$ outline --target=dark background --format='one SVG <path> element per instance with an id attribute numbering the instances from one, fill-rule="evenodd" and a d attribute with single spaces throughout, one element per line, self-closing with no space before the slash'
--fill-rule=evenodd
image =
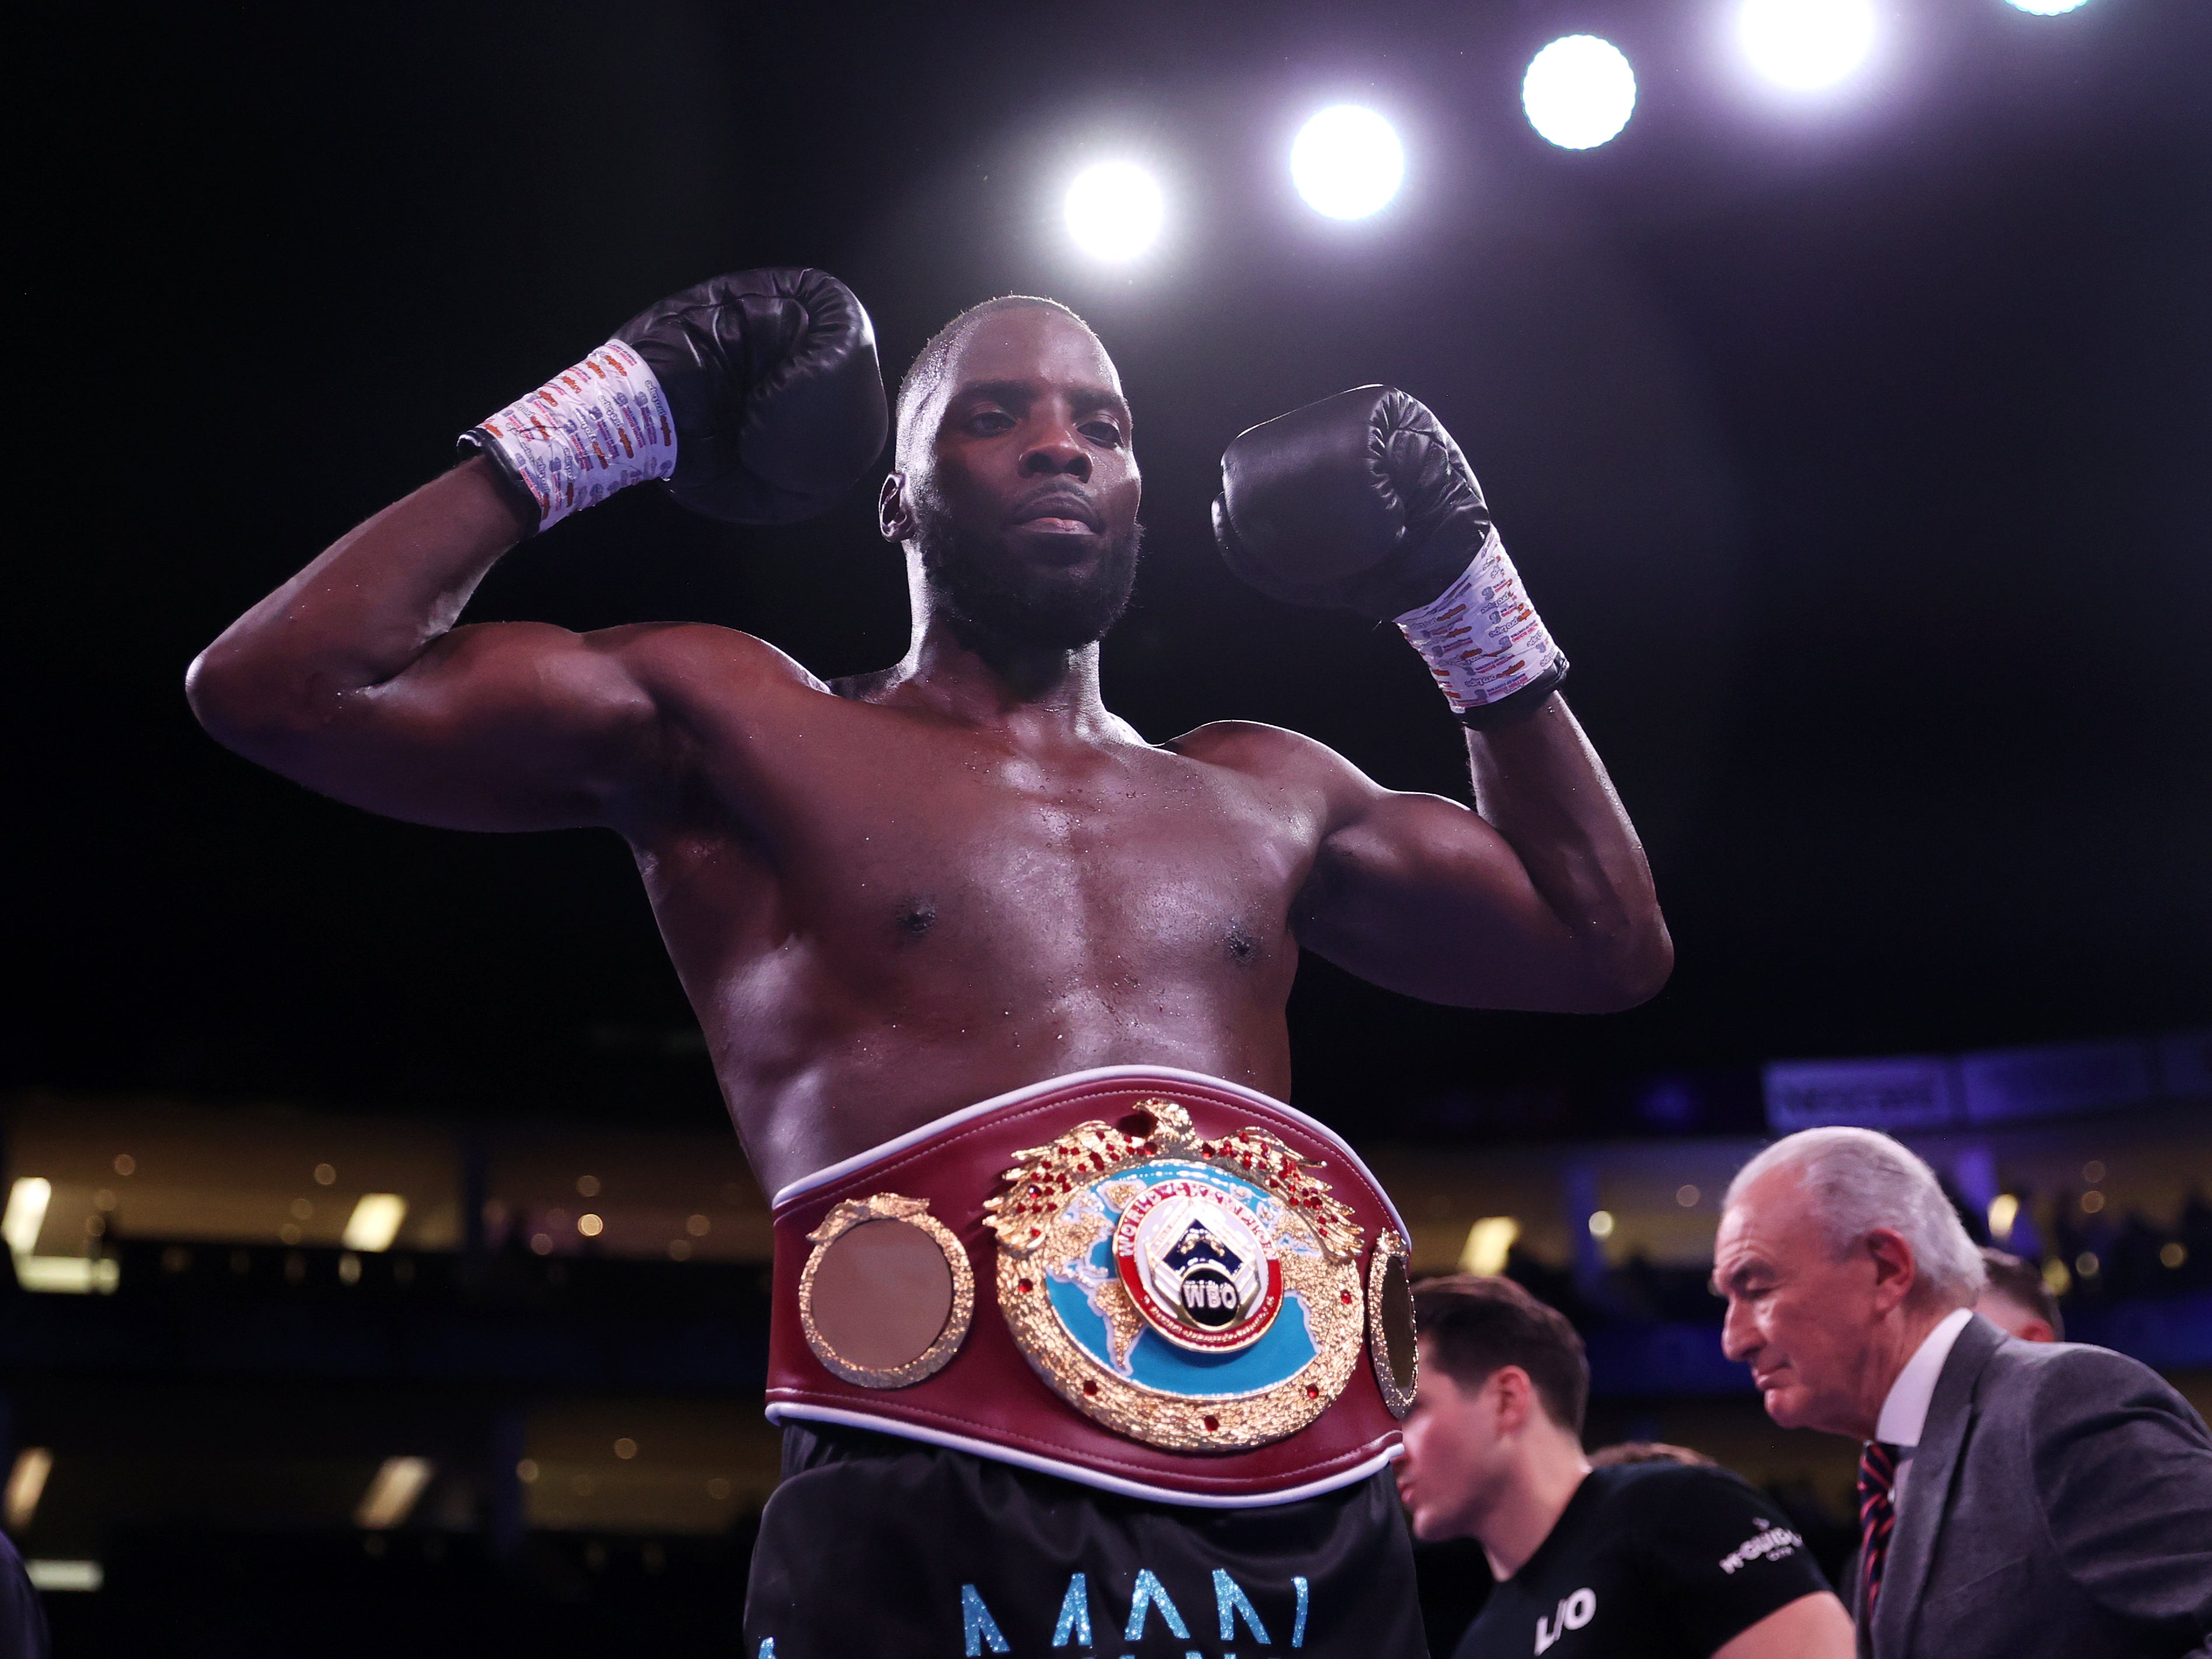
<path id="1" fill-rule="evenodd" d="M 2150 1030 L 2202 1018 L 2212 981 L 2212 11 L 2197 0 L 2102 0 L 2056 20 L 1981 1 L 1898 6 L 1886 58 L 1858 91 L 1793 104 L 1747 84 L 1708 4 L 1607 0 L 1367 6 L 1171 3 L 1111 8 L 694 5 L 198 9 L 137 18 L 82 9 L 27 33 L 13 86 L 29 137 L 17 163 L 19 406 L 14 443 L 12 956 L 0 1085 L 667 1121 L 712 1120 L 716 1094 L 623 848 L 607 834 L 484 839 L 373 820 L 253 769 L 198 733 L 180 696 L 185 665 L 233 617 L 351 524 L 445 465 L 453 434 L 577 357 L 644 303 L 720 269 L 789 261 L 836 271 L 872 307 L 891 373 L 957 308 L 1008 289 L 1061 297 L 1099 328 L 1136 404 L 1150 544 L 1135 609 L 1105 647 L 1109 700 L 1152 738 L 1233 714 L 1309 731 L 1392 786 L 1466 793 L 1455 728 L 1395 633 L 1264 601 L 1225 575 L 1205 527 L 1219 448 L 1240 428 L 1353 382 L 1398 382 L 1433 404 L 1474 459 L 1530 587 L 1577 665 L 1569 690 L 1646 838 L 1680 956 L 1673 984 L 1645 1009 L 1602 1021 L 1449 1012 L 1382 995 L 1309 958 L 1294 1006 L 1300 1099 L 1358 1135 L 1450 1092 L 1723 1070 L 1775 1055 L 1957 1048 Z M 746 627 L 830 676 L 895 659 L 906 626 L 899 570 L 860 489 L 830 517 L 790 531 L 731 531 L 635 491 L 513 556 L 471 611 L 587 626 L 673 616 Z M 1295 199 L 1282 158 L 1306 112 L 1348 98 L 1382 109 L 1407 143 L 1406 189 L 1373 221 L 1325 222 Z M 1517 80 L 1536 46 L 1577 27 L 1607 33 L 1636 64 L 1639 106 L 1621 138 L 1587 154 L 1552 149 L 1522 119 Z M 1158 167 L 1174 216 L 1159 252 L 1127 270 L 1089 266 L 1065 244 L 1056 203 L 1078 164 L 1122 154 Z"/>

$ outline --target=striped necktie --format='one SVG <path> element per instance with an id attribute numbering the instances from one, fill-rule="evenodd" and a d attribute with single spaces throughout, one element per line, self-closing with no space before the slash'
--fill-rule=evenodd
<path id="1" fill-rule="evenodd" d="M 1871 1621 L 1881 1583 L 1887 1548 L 1894 1522 L 1893 1491 L 1896 1470 L 1896 1448 L 1875 1440 L 1864 1444 L 1858 1470 L 1857 1491 L 1862 1534 L 1860 1568 L 1862 1617 Z"/>

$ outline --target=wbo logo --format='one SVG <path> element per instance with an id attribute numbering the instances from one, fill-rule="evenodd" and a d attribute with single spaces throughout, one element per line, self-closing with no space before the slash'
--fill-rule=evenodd
<path id="1" fill-rule="evenodd" d="M 1147 1185 L 1123 1207 L 1113 1231 L 1112 1252 L 1118 1279 L 1146 1323 L 1178 1346 L 1202 1352 L 1234 1352 L 1250 1346 L 1262 1337 L 1283 1305 L 1283 1273 L 1271 1229 L 1255 1214 L 1247 1194 L 1221 1181 L 1186 1176 Z"/>
<path id="2" fill-rule="evenodd" d="M 1583 1587 L 1559 1602 L 1553 1618 L 1548 1621 L 1541 1615 L 1538 1617 L 1534 1652 L 1541 1656 L 1568 1631 L 1579 1629 L 1589 1624 L 1595 1614 L 1596 1599 L 1592 1589 Z"/>

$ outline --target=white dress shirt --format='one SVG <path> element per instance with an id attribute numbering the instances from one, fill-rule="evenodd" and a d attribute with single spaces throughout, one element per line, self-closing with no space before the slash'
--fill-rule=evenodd
<path id="1" fill-rule="evenodd" d="M 1954 1310 L 1936 1324 L 1901 1370 L 1887 1395 L 1878 1419 L 1876 1439 L 1897 1448 L 1893 1501 L 1901 1510 L 1913 1455 L 1923 1435 L 1934 1390 L 1950 1350 L 1972 1316 L 1970 1307 Z"/>

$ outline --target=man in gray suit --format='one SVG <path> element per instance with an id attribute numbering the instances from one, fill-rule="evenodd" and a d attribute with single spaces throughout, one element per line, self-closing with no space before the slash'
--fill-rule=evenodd
<path id="1" fill-rule="evenodd" d="M 1729 1187 L 1715 1249 L 1715 1287 L 1728 1301 L 1725 1352 L 1748 1364 L 1771 1417 L 1783 1427 L 1809 1426 L 1864 1441 L 1859 1486 L 1862 1551 L 1850 1589 L 1860 1652 L 1872 1659 L 1964 1659 L 2047 1654 L 2092 1659 L 2212 1655 L 2212 1436 L 2189 1404 L 2147 1367 L 2106 1349 L 2014 1340 L 1972 1312 L 1984 1266 L 1927 1165 L 1896 1141 L 1872 1131 L 1829 1127 L 1788 1136 L 1746 1165 Z"/>

